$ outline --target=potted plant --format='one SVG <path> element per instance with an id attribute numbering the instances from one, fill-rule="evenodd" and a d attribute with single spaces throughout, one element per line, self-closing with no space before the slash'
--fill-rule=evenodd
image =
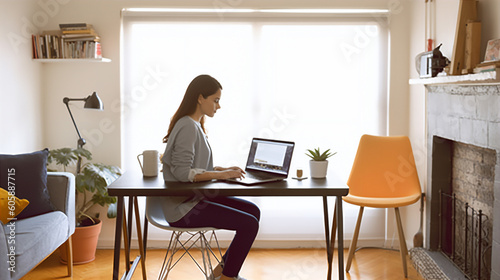
<path id="1" fill-rule="evenodd" d="M 76 226 L 74 235 L 72 236 L 73 242 L 73 258 L 74 264 L 78 264 L 87 263 L 95 259 L 95 255 L 98 237 L 100 233 L 102 223 L 99 219 L 99 212 L 92 214 L 91 211 L 94 205 L 108 206 L 108 210 L 107 214 L 108 218 L 112 218 L 116 217 L 116 197 L 109 197 L 106 187 L 121 175 L 120 167 L 90 162 L 92 155 L 89 151 L 83 148 L 71 149 L 73 148 L 63 148 L 49 151 L 48 164 L 54 163 L 61 170 L 67 172 L 69 167 L 76 164 L 75 176 L 76 180 L 75 184 L 76 188 L 76 207 L 75 212 Z M 61 251 L 61 262 L 67 261 L 66 251 L 63 247 Z M 81 165 L 82 158 L 87 162 Z"/>
<path id="2" fill-rule="evenodd" d="M 319 148 L 313 150 L 307 149 L 306 155 L 310 157 L 311 159 L 309 163 L 310 163 L 310 167 L 311 177 L 314 178 L 325 178 L 327 173 L 328 163 L 328 158 L 336 154 L 336 152 L 331 153 L 329 148 L 325 152 L 321 153 Z"/>

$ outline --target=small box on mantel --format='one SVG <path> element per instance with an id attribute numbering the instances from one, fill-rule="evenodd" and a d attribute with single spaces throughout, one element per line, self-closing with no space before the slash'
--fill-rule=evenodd
<path id="1" fill-rule="evenodd" d="M 494 40 L 489 40 L 487 46 L 485 56 L 484 62 L 492 61 L 499 61 L 500 59 L 500 39 L 492 39 Z"/>
<path id="2" fill-rule="evenodd" d="M 500 68 L 500 39 L 492 39 L 494 40 L 489 40 L 487 46 L 484 61 L 476 66 L 474 69 L 474 73 L 479 73 L 483 72 L 496 71 L 497 68 Z"/>

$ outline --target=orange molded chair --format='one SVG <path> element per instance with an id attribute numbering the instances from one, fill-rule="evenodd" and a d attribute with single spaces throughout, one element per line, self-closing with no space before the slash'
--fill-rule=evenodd
<path id="1" fill-rule="evenodd" d="M 360 206 L 360 209 L 351 245 L 349 249 L 346 271 L 349 271 L 356 248 L 364 207 L 385 208 L 394 208 L 395 212 L 400 244 L 400 250 L 404 273 L 407 278 L 407 265 L 406 261 L 407 249 L 401 222 L 399 207 L 410 205 L 418 201 L 421 195 L 421 190 L 410 141 L 407 136 L 379 136 L 363 135 L 360 140 L 359 146 L 347 184 L 349 188 L 349 195 L 343 198 L 345 202 Z"/>

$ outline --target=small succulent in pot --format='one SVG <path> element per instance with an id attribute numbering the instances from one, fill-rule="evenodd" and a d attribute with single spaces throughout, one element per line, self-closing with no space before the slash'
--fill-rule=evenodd
<path id="1" fill-rule="evenodd" d="M 306 155 L 310 157 L 311 159 L 309 163 L 311 176 L 313 178 L 325 178 L 327 173 L 328 165 L 328 161 L 326 160 L 337 153 L 335 152 L 330 152 L 330 149 L 325 150 L 327 151 L 321 152 L 319 148 L 316 149 L 312 150 L 311 149 L 307 149 L 307 151 Z"/>
<path id="2" fill-rule="evenodd" d="M 324 161 L 328 159 L 330 157 L 336 154 L 336 152 L 330 152 L 330 149 L 328 149 L 322 153 L 321 153 L 319 148 L 317 148 L 313 150 L 309 149 L 307 149 L 307 151 L 306 155 L 310 157 L 313 161 Z"/>

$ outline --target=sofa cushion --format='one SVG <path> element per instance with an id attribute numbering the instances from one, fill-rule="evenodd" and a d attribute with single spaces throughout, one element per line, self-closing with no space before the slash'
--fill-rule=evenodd
<path id="1" fill-rule="evenodd" d="M 6 240 L 14 238 L 15 242 L 8 246 L 14 246 L 13 251 L 15 255 L 15 273 L 11 273 L 11 279 L 18 279 L 27 273 L 32 269 L 68 239 L 68 219 L 66 215 L 59 211 L 54 211 L 39 216 L 18 220 L 3 226 Z M 13 249 L 9 247 L 9 250 Z"/>
<path id="2" fill-rule="evenodd" d="M 17 256 L 30 252 L 32 247 L 42 247 L 51 243 L 56 240 L 60 240 L 56 244 L 48 253 L 52 252 L 54 250 L 67 239 L 68 235 L 67 231 L 68 225 L 68 217 L 60 211 L 55 211 L 37 216 L 16 221 L 16 244 L 18 244 L 16 251 Z M 6 229 L 6 235 L 8 234 Z"/>
<path id="3" fill-rule="evenodd" d="M 26 199 L 31 203 L 18 215 L 18 219 L 30 217 L 46 213 L 54 210 L 54 207 L 52 206 L 47 188 L 47 171 L 46 166 L 48 155 L 48 148 L 44 150 L 32 153 L 13 155 L 0 155 L 0 186 L 9 191 L 13 191 L 14 195 L 22 199 Z"/>
<path id="4" fill-rule="evenodd" d="M 19 213 L 23 211 L 25 207 L 29 204 L 29 201 L 25 199 L 20 199 L 10 194 L 6 189 L 0 188 L 0 219 L 3 224 L 7 224 L 10 220 L 16 217 Z"/>

